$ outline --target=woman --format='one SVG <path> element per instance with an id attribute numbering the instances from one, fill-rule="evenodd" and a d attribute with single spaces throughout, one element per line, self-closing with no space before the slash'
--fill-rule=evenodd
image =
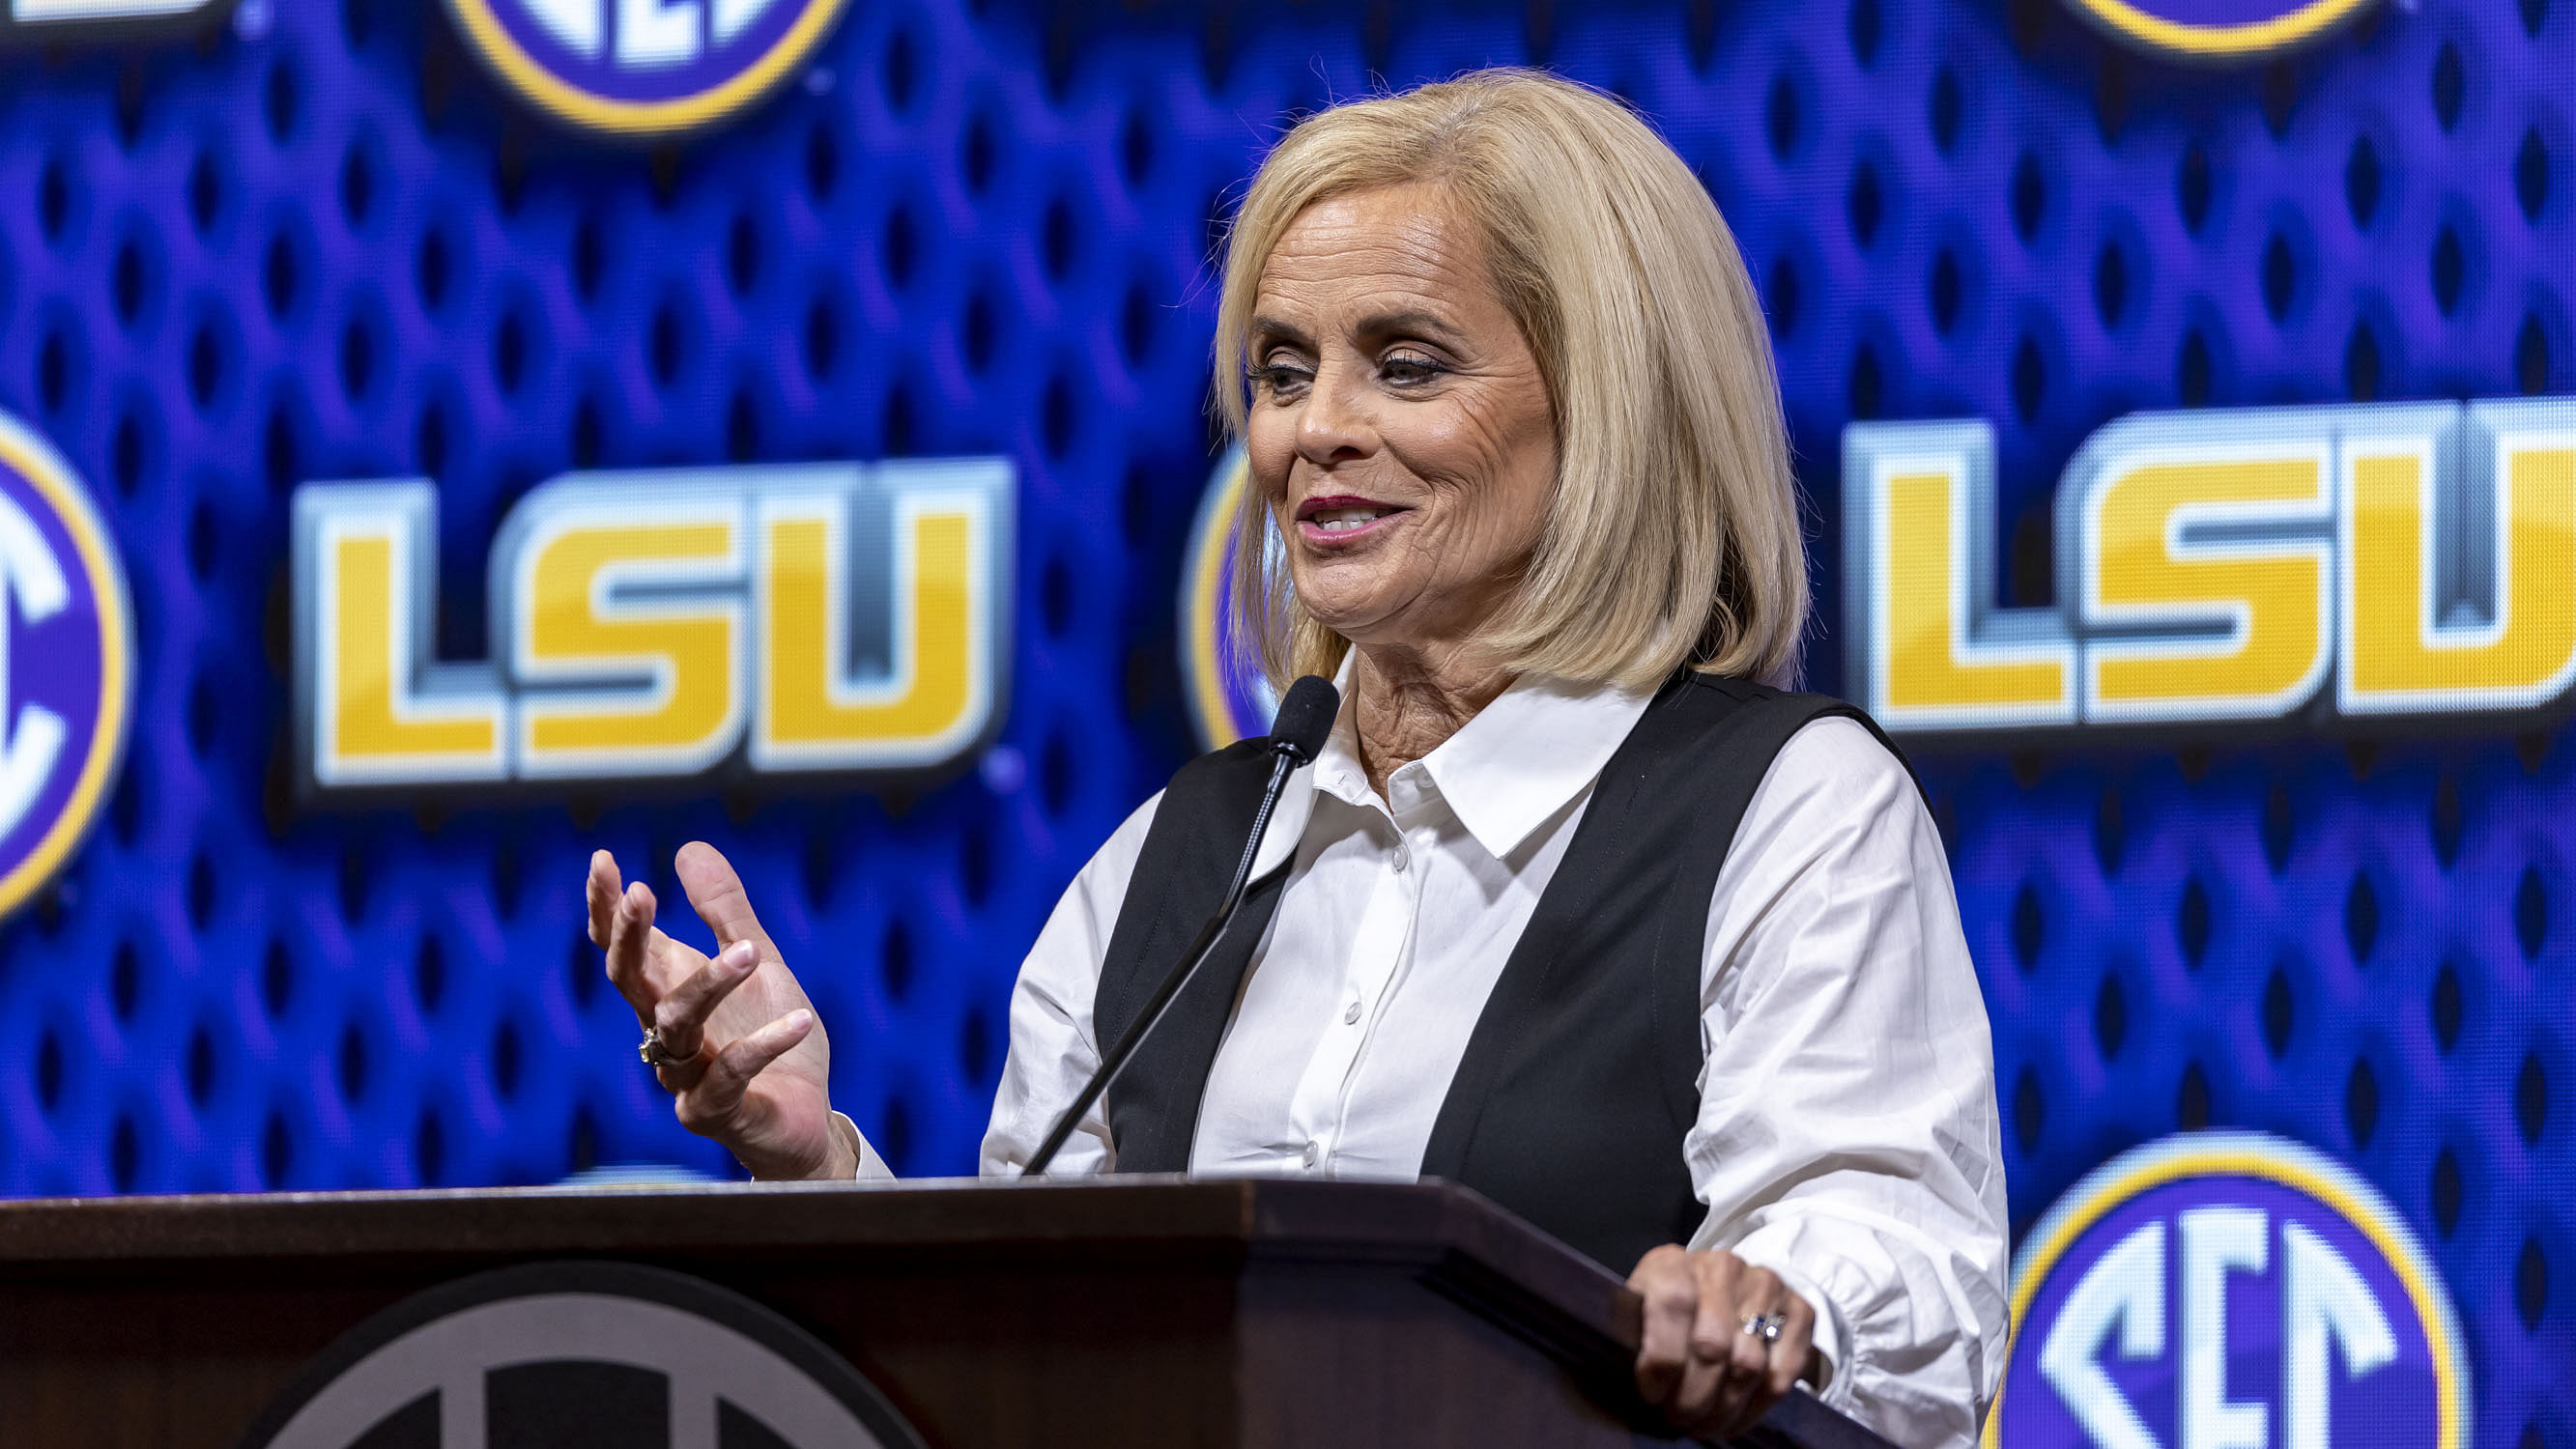
<path id="1" fill-rule="evenodd" d="M 1733 1433 L 1799 1382 L 1905 1445 L 1969 1445 L 1999 1370 L 2005 1323 L 2003 1200 L 1989 1036 L 1936 835 L 1906 769 L 1848 709 L 1756 684 L 1794 678 L 1807 601 L 1798 515 L 1763 324 L 1726 226 L 1681 160 L 1617 102 L 1545 75 L 1494 71 L 1324 111 L 1292 130 L 1262 166 L 1232 231 L 1215 353 L 1224 409 L 1250 460 L 1235 611 L 1276 676 L 1333 674 L 1346 699 L 1328 746 L 1289 788 L 1248 914 L 1052 1168 L 1463 1179 L 1630 1276 L 1647 1303 L 1639 1385 L 1695 1433 Z M 589 881 L 592 927 L 682 1119 L 766 1178 L 885 1175 L 862 1136 L 828 1107 L 826 1037 L 720 854 L 692 844 L 678 875 L 722 945 L 712 962 L 651 927 L 656 902 L 600 853 Z M 1006 1176 L 1023 1164 L 1210 904 L 1205 841 L 1228 840 L 1249 746 L 1197 760 L 1118 829 L 1070 887 L 1022 969 L 983 1168 Z"/>

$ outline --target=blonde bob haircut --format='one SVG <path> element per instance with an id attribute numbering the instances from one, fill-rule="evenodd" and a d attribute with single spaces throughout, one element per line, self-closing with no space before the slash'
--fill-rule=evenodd
<path id="1" fill-rule="evenodd" d="M 1306 208 L 1330 197 L 1400 182 L 1440 183 L 1482 233 L 1496 288 L 1540 362 L 1551 402 L 1559 460 L 1551 513 L 1512 600 L 1484 637 L 1510 671 L 1650 689 L 1682 667 L 1785 685 L 1797 679 L 1809 599 L 1800 515 L 1765 322 L 1729 228 L 1687 165 L 1637 116 L 1611 96 L 1543 73 L 1499 68 L 1320 110 L 1291 129 L 1262 163 L 1230 230 L 1214 349 L 1219 403 L 1236 438 L 1246 431 L 1249 328 L 1265 263 L 1285 231 Z M 1247 485 L 1236 520 L 1235 645 L 1261 660 L 1274 681 L 1337 670 L 1350 645 L 1300 608 L 1260 489 Z"/>

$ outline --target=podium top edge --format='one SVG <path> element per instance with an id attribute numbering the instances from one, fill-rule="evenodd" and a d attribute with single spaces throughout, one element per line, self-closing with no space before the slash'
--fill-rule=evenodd
<path id="1" fill-rule="evenodd" d="M 0 1270 L 12 1275 L 131 1266 L 219 1271 L 226 1265 L 310 1266 L 394 1257 L 489 1259 L 615 1254 L 860 1257 L 1026 1249 L 1234 1256 L 1357 1265 L 1448 1265 L 1493 1275 L 1609 1331 L 1622 1284 L 1612 1273 L 1471 1191 L 1447 1182 L 1370 1183 L 1137 1176 L 1035 1182 L 953 1179 L 876 1183 L 711 1183 L 0 1200 Z"/>
<path id="2" fill-rule="evenodd" d="M 438 1262 L 455 1269 L 548 1257 L 648 1257 L 668 1263 L 781 1259 L 854 1269 L 1000 1254 L 1297 1264 L 1302 1269 L 1395 1273 L 1437 1281 L 1453 1294 L 1511 1304 L 1601 1348 L 1636 1343 L 1633 1300 L 1604 1268 L 1470 1190 L 1447 1182 L 1369 1183 L 1128 1175 L 1038 1182 L 962 1179 L 867 1183 L 708 1183 L 0 1200 L 0 1281 L 74 1277 L 90 1280 L 136 1272 L 201 1276 L 363 1271 L 371 1264 Z"/>

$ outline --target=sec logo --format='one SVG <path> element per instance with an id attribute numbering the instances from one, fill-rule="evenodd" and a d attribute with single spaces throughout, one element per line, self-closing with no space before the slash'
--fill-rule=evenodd
<path id="1" fill-rule="evenodd" d="M 2372 0 L 2067 0 L 2079 13 L 2116 37 L 2151 50 L 2179 56 L 2221 60 L 2265 56 L 2321 38 L 2365 8 Z"/>
<path id="2" fill-rule="evenodd" d="M 93 823 L 121 760 L 130 717 L 133 659 L 129 594 L 117 551 L 72 469 L 45 441 L 4 413 L 0 413 L 0 573 L 6 622 L 0 629 L 0 916 L 14 910 L 56 875 Z"/>
<path id="3" fill-rule="evenodd" d="M 1988 1449 L 2464 1449 L 2469 1427 L 2469 1388 L 2459 1331 L 2445 1289 L 2407 1226 L 2367 1183 L 2307 1147 L 2268 1135 L 2208 1133 L 2150 1143 L 2104 1165 L 2069 1192 L 2029 1236 L 2015 1274 L 2012 1342 L 2003 1389 L 1983 1431 Z"/>
<path id="4" fill-rule="evenodd" d="M 923 1449 L 919 1435 L 847 1361 L 782 1316 L 731 1291 L 686 1275 L 634 1265 L 583 1262 L 524 1265 L 469 1277 L 405 1300 L 354 1329 L 317 1359 L 247 1432 L 241 1449 L 834 1449 Z"/>
<path id="5" fill-rule="evenodd" d="M 1256 656 L 1240 648 L 1234 636 L 1231 586 L 1237 545 L 1236 518 L 1248 474 L 1243 449 L 1238 445 L 1221 457 L 1207 483 L 1184 556 L 1178 615 L 1178 640 L 1183 681 L 1195 730 L 1204 749 L 1212 750 L 1267 732 L 1278 699 Z"/>
<path id="6" fill-rule="evenodd" d="M 473 47 L 504 82 L 556 117 L 600 134 L 643 140 L 700 129 L 736 115 L 764 97 L 806 61 L 845 8 L 847 0 L 449 0 L 450 9 Z"/>

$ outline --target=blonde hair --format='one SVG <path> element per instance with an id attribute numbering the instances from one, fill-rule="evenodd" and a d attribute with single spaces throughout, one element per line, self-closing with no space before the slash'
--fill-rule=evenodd
<path id="1" fill-rule="evenodd" d="M 1484 638 L 1511 671 L 1651 688 L 1682 666 L 1787 685 L 1797 677 L 1810 598 L 1799 510 L 1765 322 L 1729 228 L 1684 161 L 1616 98 L 1541 72 L 1498 68 L 1325 109 L 1295 125 L 1264 160 L 1230 229 L 1214 351 L 1219 406 L 1236 438 L 1247 425 L 1247 340 L 1262 270 L 1284 231 L 1311 205 L 1337 195 L 1390 184 L 1438 182 L 1482 232 L 1495 284 L 1543 368 L 1560 457 L 1551 513 L 1512 602 Z M 1350 645 L 1298 605 L 1261 490 L 1247 486 L 1236 520 L 1235 643 L 1260 657 L 1274 681 L 1336 670 Z"/>

